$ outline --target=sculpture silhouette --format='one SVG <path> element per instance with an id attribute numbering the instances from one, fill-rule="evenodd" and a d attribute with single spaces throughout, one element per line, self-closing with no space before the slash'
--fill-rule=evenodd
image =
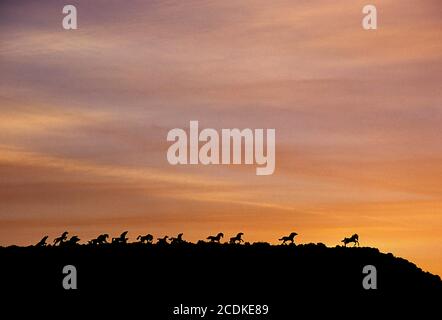
<path id="1" fill-rule="evenodd" d="M 48 236 L 45 236 L 34 246 L 39 247 L 43 247 L 47 245 L 46 242 L 46 241 L 48 238 Z"/>
<path id="2" fill-rule="evenodd" d="M 157 244 L 160 245 L 165 245 L 169 243 L 167 241 L 168 237 L 167 235 L 162 238 L 158 238 L 157 241 L 158 239 Z"/>
<path id="3" fill-rule="evenodd" d="M 67 235 L 68 233 L 66 230 L 61 236 L 54 239 L 53 244 L 55 247 L 57 244 L 60 245 L 67 239 Z"/>
<path id="4" fill-rule="evenodd" d="M 170 238 L 171 244 L 177 244 L 182 243 L 185 241 L 182 239 L 183 233 L 181 233 L 176 236 L 178 237 L 172 237 Z"/>
<path id="5" fill-rule="evenodd" d="M 121 237 L 113 238 L 112 239 L 112 243 L 117 244 L 126 244 L 128 240 L 128 238 L 126 238 L 126 236 L 128 232 L 129 231 L 127 231 L 123 232 L 120 236 Z"/>
<path id="6" fill-rule="evenodd" d="M 349 238 L 345 238 L 341 241 L 342 243 L 343 241 L 345 248 L 348 243 L 354 243 L 354 246 L 356 246 L 356 243 L 359 248 L 359 238 L 358 234 L 354 234 Z"/>
<path id="7" fill-rule="evenodd" d="M 240 243 L 245 241 L 242 238 L 242 236 L 245 234 L 241 232 L 239 233 L 234 237 L 231 237 L 230 240 L 230 244 L 236 244 L 236 242 Z"/>
<path id="8" fill-rule="evenodd" d="M 215 242 L 219 243 L 222 237 L 224 237 L 224 234 L 223 233 L 219 233 L 215 236 L 208 236 L 207 239 L 211 242 Z"/>
<path id="9" fill-rule="evenodd" d="M 292 232 L 289 236 L 284 236 L 281 238 L 277 240 L 282 241 L 283 241 L 282 244 L 284 244 L 289 241 L 293 244 L 294 242 L 294 238 L 297 234 L 296 232 Z"/>
<path id="10" fill-rule="evenodd" d="M 139 235 L 137 238 L 137 241 L 138 239 L 140 243 L 151 243 L 153 240 L 153 236 L 151 234 L 147 234 L 143 236 Z"/>
<path id="11" fill-rule="evenodd" d="M 68 232 L 65 231 L 58 237 L 54 239 L 53 244 L 55 246 L 70 245 L 75 245 L 81 240 L 76 236 L 72 236 L 68 241 L 67 238 Z M 157 244 L 169 244 L 168 239 L 171 244 L 187 243 L 182 238 L 184 233 L 180 233 L 175 237 L 170 237 L 166 236 L 162 238 L 157 238 Z M 109 236 L 108 234 L 101 234 L 96 238 L 88 241 L 88 245 L 100 245 L 107 244 Z M 352 246 L 360 246 L 358 234 L 354 234 L 350 237 L 346 237 L 341 241 L 345 247 L 350 243 L 355 244 Z M 128 240 L 127 235 L 128 231 L 124 231 L 119 237 L 112 238 L 112 244 L 127 244 Z M 143 235 L 145 236 L 140 235 L 136 238 L 141 244 L 153 243 L 154 237 L 150 234 Z M 244 233 L 240 232 L 235 236 L 229 239 L 229 244 L 239 244 L 244 243 L 247 245 L 242 238 Z M 298 234 L 295 232 L 291 232 L 289 236 L 284 236 L 278 240 L 285 244 L 289 242 L 294 245 L 294 239 Z M 224 236 L 224 233 L 219 233 L 215 236 L 209 236 L 206 238 L 211 243 L 219 243 Z M 38 243 L 33 246 L 38 247 L 43 247 L 47 246 L 47 242 L 48 236 L 44 236 Z M 201 240 L 196 243 L 200 245 L 205 242 Z"/>
<path id="12" fill-rule="evenodd" d="M 88 240 L 88 244 L 93 245 L 97 245 L 106 244 L 107 242 L 107 238 L 109 238 L 109 235 L 107 234 L 101 234 L 96 238 L 89 241 Z"/>

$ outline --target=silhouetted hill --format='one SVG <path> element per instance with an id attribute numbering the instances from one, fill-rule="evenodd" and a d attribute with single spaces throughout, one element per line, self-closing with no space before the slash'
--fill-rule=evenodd
<path id="1" fill-rule="evenodd" d="M 96 301 L 116 301 L 121 304 L 129 302 L 141 307 L 133 301 L 143 301 L 143 308 L 162 315 L 154 319 L 179 319 L 170 316 L 173 306 L 183 304 L 206 304 L 214 306 L 224 303 L 237 304 L 267 304 L 271 306 L 272 316 L 264 319 L 278 319 L 301 309 L 307 305 L 324 306 L 328 304 L 338 309 L 343 306 L 330 301 L 348 304 L 369 305 L 373 308 L 404 308 L 403 301 L 415 301 L 412 307 L 429 309 L 436 306 L 432 302 L 442 297 L 442 283 L 440 277 L 423 271 L 408 261 L 389 254 L 384 254 L 373 248 L 349 248 L 341 247 L 329 248 L 322 244 L 290 245 L 271 246 L 265 243 L 238 245 L 202 243 L 196 244 L 183 243 L 176 245 L 164 245 L 138 244 L 93 246 L 77 245 L 70 247 L 16 247 L 0 248 L 0 265 L 2 291 L 20 295 L 20 299 L 50 299 L 54 297 L 79 300 L 85 302 Z M 64 265 L 75 265 L 78 273 L 78 289 L 69 291 L 62 288 L 62 270 Z M 365 290 L 362 285 L 364 276 L 362 272 L 364 265 L 374 265 L 377 270 L 377 290 Z M 324 312 L 321 308 L 312 308 L 311 313 Z M 350 310 L 348 306 L 341 310 Z"/>

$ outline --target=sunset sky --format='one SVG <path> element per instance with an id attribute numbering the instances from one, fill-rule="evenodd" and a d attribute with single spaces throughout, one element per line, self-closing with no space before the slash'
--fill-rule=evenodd
<path id="1" fill-rule="evenodd" d="M 343 237 L 358 233 L 362 246 L 372 246 L 412 261 L 425 270 L 442 276 L 442 2 L 438 0 L 328 1 L 303 0 L 181 1 L 177 0 L 137 1 L 4 1 L 0 2 L 0 245 L 26 245 L 38 242 L 46 234 L 52 238 L 67 230 L 85 240 L 105 232 L 115 236 L 126 230 L 132 241 L 139 234 L 152 233 L 156 237 L 184 232 L 184 239 L 194 241 L 222 231 L 229 237 L 242 230 L 245 240 L 277 242 L 278 237 L 297 231 L 297 243 L 322 242 L 330 246 L 338 245 Z M 190 120 L 198 120 L 201 128 L 276 128 L 276 170 L 272 176 L 256 176 L 254 165 L 171 166 L 167 161 L 167 132 L 174 128 L 188 128 Z M 378 8 L 378 30 L 365 31 L 361 26 L 362 7 L 370 2 Z M 63 4 L 74 4 L 78 11 L 78 30 L 64 30 L 61 25 Z"/>

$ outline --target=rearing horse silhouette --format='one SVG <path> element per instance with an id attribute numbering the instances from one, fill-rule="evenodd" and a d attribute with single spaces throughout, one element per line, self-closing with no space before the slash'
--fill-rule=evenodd
<path id="1" fill-rule="evenodd" d="M 215 236 L 209 236 L 208 235 L 207 240 L 210 240 L 210 242 L 215 242 L 219 243 L 222 237 L 224 237 L 224 234 L 223 233 L 219 233 Z"/>
<path id="2" fill-rule="evenodd" d="M 345 238 L 341 241 L 342 243 L 343 241 L 345 248 L 348 243 L 354 243 L 354 246 L 356 246 L 356 243 L 359 248 L 359 238 L 358 234 L 354 234 L 349 238 Z"/>
<path id="3" fill-rule="evenodd" d="M 46 241 L 48 238 L 48 236 L 45 236 L 34 246 L 38 247 L 42 247 L 46 246 Z"/>
<path id="4" fill-rule="evenodd" d="M 66 230 L 61 236 L 54 239 L 53 244 L 54 246 L 58 244 L 61 245 L 65 240 L 66 242 L 67 238 L 68 233 Z"/>

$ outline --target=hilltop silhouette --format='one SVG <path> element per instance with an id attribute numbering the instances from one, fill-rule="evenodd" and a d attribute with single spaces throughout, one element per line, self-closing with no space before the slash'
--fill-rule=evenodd
<path id="1" fill-rule="evenodd" d="M 68 237 L 66 233 L 57 238 L 56 245 L 46 245 L 47 236 L 32 247 L 0 247 L 0 270 L 2 289 L 12 293 L 19 293 L 22 300 L 24 292 L 33 299 L 53 297 L 88 297 L 84 300 L 105 303 L 113 301 L 122 306 L 129 302 L 138 306 L 135 302 L 139 301 L 151 311 L 162 315 L 157 319 L 167 319 L 171 306 L 182 303 L 205 303 L 215 305 L 225 303 L 270 304 L 274 315 L 265 319 L 283 319 L 288 314 L 294 315 L 293 304 L 297 304 L 297 311 L 308 304 L 319 305 L 333 301 L 337 303 L 349 303 L 353 306 L 369 303 L 376 308 L 380 306 L 391 306 L 402 298 L 414 299 L 413 307 L 420 308 L 417 299 L 425 301 L 425 309 L 434 306 L 429 299 L 442 297 L 442 283 L 440 277 L 423 271 L 411 262 L 388 253 L 381 253 L 377 248 L 361 247 L 346 247 L 347 241 L 342 246 L 328 247 L 321 243 L 297 244 L 293 242 L 296 232 L 281 238 L 281 245 L 271 245 L 264 242 L 252 243 L 244 242 L 243 233 L 239 233 L 224 243 L 220 243 L 222 232 L 195 244 L 185 240 L 182 233 L 175 237 L 163 236 L 154 243 L 152 235 L 138 236 L 136 242 L 128 242 L 128 232 L 124 233 L 108 242 L 109 235 L 103 234 L 85 244 L 78 244 L 78 236 Z M 61 270 L 66 265 L 74 265 L 78 271 L 78 289 L 74 293 L 64 290 L 61 284 L 63 277 Z M 367 264 L 377 267 L 377 290 L 365 290 L 362 285 L 364 275 L 362 271 Z"/>

